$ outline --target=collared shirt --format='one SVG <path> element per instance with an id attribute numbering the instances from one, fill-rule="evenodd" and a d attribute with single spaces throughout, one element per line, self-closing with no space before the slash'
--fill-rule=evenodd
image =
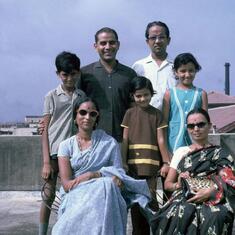
<path id="1" fill-rule="evenodd" d="M 43 115 L 51 114 L 51 117 L 48 130 L 48 132 L 50 155 L 57 154 L 60 142 L 64 140 L 72 135 L 75 127 L 73 120 L 73 107 L 74 101 L 78 98 L 84 97 L 85 93 L 78 89 L 74 91 L 72 96 L 68 95 L 62 88 L 60 84 L 57 88 L 52 90 L 48 92 L 44 99 L 44 104 Z"/>
<path id="2" fill-rule="evenodd" d="M 156 92 L 152 98 L 150 104 L 156 108 L 160 109 L 161 110 L 162 109 L 162 105 L 163 99 L 166 89 L 168 89 L 176 85 L 176 80 L 173 73 L 172 69 L 173 63 L 168 60 L 167 59 L 162 62 L 160 66 L 156 63 L 150 54 L 148 57 L 142 59 L 135 62 L 132 67 L 136 72 L 138 75 L 147 77 L 152 83 L 154 91 Z"/>
<path id="3" fill-rule="evenodd" d="M 130 98 L 129 87 L 131 79 L 137 75 L 134 70 L 124 65 L 117 63 L 117 64 L 111 73 L 108 73 L 100 62 L 98 61 L 82 68 L 81 84 L 81 88 L 86 94 L 88 96 L 94 99 L 97 103 L 99 107 L 100 111 L 100 118 L 98 128 L 105 130 L 108 134 L 112 135 L 119 143 L 122 139 L 122 129 L 120 125 L 124 116 L 125 112 L 129 107 L 130 103 Z"/>

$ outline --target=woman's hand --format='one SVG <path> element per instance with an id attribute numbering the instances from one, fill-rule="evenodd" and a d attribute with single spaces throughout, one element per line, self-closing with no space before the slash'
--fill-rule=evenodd
<path id="1" fill-rule="evenodd" d="M 44 164 L 43 165 L 42 171 L 41 175 L 44 180 L 48 180 L 50 176 L 52 179 L 54 176 L 54 171 L 50 163 L 46 163 Z"/>
<path id="2" fill-rule="evenodd" d="M 67 187 L 68 185 L 69 190 L 70 190 L 75 187 L 79 184 L 83 182 L 87 181 L 91 179 L 100 177 L 100 173 L 98 172 L 87 172 L 79 176 L 74 179 L 69 181 Z"/>
<path id="3" fill-rule="evenodd" d="M 178 178 L 182 179 L 180 178 L 182 178 L 186 179 L 190 177 L 190 175 L 188 171 L 180 173 Z"/>
<path id="4" fill-rule="evenodd" d="M 121 189 L 122 189 L 124 185 L 123 186 L 123 182 L 116 176 L 113 176 L 112 178 L 115 184 Z"/>
<path id="5" fill-rule="evenodd" d="M 194 196 L 188 200 L 187 201 L 187 202 L 200 203 L 207 201 L 210 199 L 211 195 L 214 190 L 213 186 L 212 188 L 200 189 L 196 189 L 194 190 L 196 194 L 194 195 L 196 196 Z"/>
<path id="6" fill-rule="evenodd" d="M 179 174 L 178 179 L 178 183 L 179 187 L 182 187 L 181 179 L 183 178 L 186 179 L 190 177 L 190 173 L 187 171 L 185 172 L 183 172 Z"/>

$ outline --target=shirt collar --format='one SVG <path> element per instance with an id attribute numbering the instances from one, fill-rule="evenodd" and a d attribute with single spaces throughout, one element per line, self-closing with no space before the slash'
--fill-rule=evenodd
<path id="1" fill-rule="evenodd" d="M 117 62 L 115 67 L 113 68 L 113 72 L 115 72 L 117 70 L 121 69 L 121 66 L 118 60 L 115 61 Z M 101 68 L 105 69 L 103 65 L 101 64 L 100 60 L 96 62 L 94 66 L 96 68 Z"/>
<path id="2" fill-rule="evenodd" d="M 56 93 L 58 96 L 62 94 L 66 94 L 64 90 L 62 89 L 62 85 L 60 84 L 56 89 Z"/>
<path id="3" fill-rule="evenodd" d="M 172 64 L 172 62 L 169 58 L 168 56 L 162 63 L 160 67 L 160 69 L 170 64 Z M 151 63 L 156 63 L 152 57 L 151 53 L 147 58 L 146 56 L 146 64 Z"/>
<path id="4" fill-rule="evenodd" d="M 153 60 L 151 53 L 147 58 L 146 56 L 146 63 L 154 62 L 154 58 Z M 168 58 L 170 57 L 168 55 L 167 58 L 163 61 L 163 65 L 164 64 L 172 63 L 172 60 Z"/>

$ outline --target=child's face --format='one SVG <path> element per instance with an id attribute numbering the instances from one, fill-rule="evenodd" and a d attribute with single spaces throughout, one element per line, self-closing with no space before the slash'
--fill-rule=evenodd
<path id="1" fill-rule="evenodd" d="M 58 77 L 61 79 L 63 88 L 66 90 L 70 90 L 75 88 L 76 86 L 76 84 L 79 79 L 81 74 L 80 71 L 74 70 L 70 73 L 67 73 L 63 71 L 59 72 L 57 72 Z"/>
<path id="2" fill-rule="evenodd" d="M 184 65 L 181 65 L 175 72 L 176 77 L 179 79 L 179 83 L 184 86 L 187 87 L 191 87 L 193 85 L 193 81 L 195 77 L 196 72 L 195 65 L 192 63 L 190 62 Z"/>
<path id="3" fill-rule="evenodd" d="M 141 89 L 137 90 L 136 90 L 134 94 L 133 95 L 135 102 L 135 103 L 141 107 L 147 107 L 149 104 L 152 96 L 150 90 L 146 88 Z"/>

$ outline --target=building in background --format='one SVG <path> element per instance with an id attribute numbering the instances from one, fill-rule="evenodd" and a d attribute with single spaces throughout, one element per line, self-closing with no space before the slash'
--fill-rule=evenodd
<path id="1" fill-rule="evenodd" d="M 235 96 L 231 96 L 213 91 L 208 93 L 208 106 L 212 124 L 212 133 L 235 133 Z M 38 135 L 38 125 L 41 118 L 42 120 L 42 116 L 25 116 L 24 122 L 18 123 L 8 123 L 0 124 L 0 135 L 6 135 L 25 136 Z"/>
<path id="2" fill-rule="evenodd" d="M 42 120 L 42 116 L 26 116 L 24 122 L 10 123 L 4 123 L 0 124 L 0 135 L 6 135 L 23 136 L 27 136 L 38 135 L 38 125 L 41 118 Z"/>

